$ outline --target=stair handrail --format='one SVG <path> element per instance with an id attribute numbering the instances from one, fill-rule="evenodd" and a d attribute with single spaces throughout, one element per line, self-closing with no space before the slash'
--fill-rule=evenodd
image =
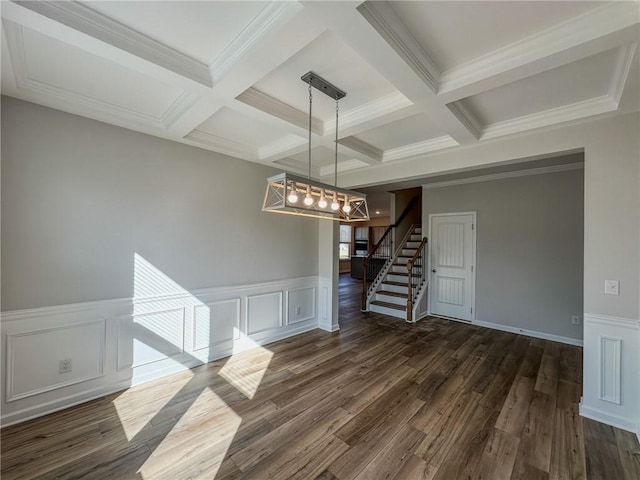
<path id="1" fill-rule="evenodd" d="M 414 196 L 409 202 L 401 214 L 393 224 L 389 225 L 381 237 L 372 250 L 363 261 L 363 281 L 361 301 L 361 310 L 366 311 L 368 294 L 371 286 L 375 284 L 378 278 L 386 269 L 389 263 L 397 253 L 393 249 L 393 231 L 408 214 L 415 205 L 419 198 L 418 196 Z M 380 269 L 375 275 L 371 275 L 372 278 L 368 275 L 369 265 L 372 258 L 374 258 L 381 246 L 388 246 L 388 255 L 387 259 Z M 413 231 L 413 224 L 409 229 L 408 235 Z M 376 257 L 379 258 L 386 258 L 384 257 Z"/>
<path id="2" fill-rule="evenodd" d="M 393 236 L 392 234 L 394 225 L 390 225 L 376 244 L 372 250 L 363 261 L 363 281 L 361 303 L 361 310 L 364 311 L 366 310 L 367 299 L 370 287 L 374 284 L 378 276 L 385 268 L 392 257 L 393 245 Z M 376 274 L 374 278 L 370 278 L 369 271 L 369 264 L 372 258 L 386 258 L 383 256 L 377 256 L 378 252 L 381 248 L 382 245 L 387 252 L 387 258 L 384 264 Z"/>
<path id="3" fill-rule="evenodd" d="M 406 314 L 407 312 L 407 322 L 413 322 L 413 317 L 414 287 L 413 288 L 414 280 L 413 269 L 415 265 L 420 266 L 420 280 L 416 282 L 415 293 L 417 295 L 419 288 L 424 282 L 426 278 L 426 258 L 424 254 L 425 246 L 428 241 L 427 237 L 423 237 L 421 242 L 413 257 L 407 262 L 408 282 L 407 307 Z"/>

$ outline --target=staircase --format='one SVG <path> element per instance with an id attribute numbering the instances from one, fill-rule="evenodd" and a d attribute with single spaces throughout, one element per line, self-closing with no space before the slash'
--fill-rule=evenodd
<path id="1" fill-rule="evenodd" d="M 414 295 L 416 287 L 421 287 L 423 274 L 423 267 L 422 263 L 413 265 L 411 274 L 413 278 L 410 286 L 407 264 L 414 258 L 423 241 L 421 226 L 413 226 L 401 249 L 376 289 L 372 299 L 369 303 L 369 310 L 375 312 L 411 321 L 411 317 L 406 310 L 411 306 L 409 291 Z"/>

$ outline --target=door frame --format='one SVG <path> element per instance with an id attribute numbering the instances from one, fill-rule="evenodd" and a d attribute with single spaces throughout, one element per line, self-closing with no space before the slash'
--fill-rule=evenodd
<path id="1" fill-rule="evenodd" d="M 452 212 L 428 214 L 428 239 L 432 239 L 432 228 L 433 218 L 447 216 L 455 216 L 472 215 L 472 276 L 471 278 L 472 284 L 471 306 L 472 310 L 470 323 L 476 322 L 476 288 L 477 254 L 476 246 L 477 234 L 477 211 L 469 211 L 467 212 Z M 431 285 L 431 251 L 432 241 L 427 241 L 428 251 L 428 262 L 427 260 L 429 278 L 427 294 L 429 295 L 427 303 L 427 315 L 469 323 L 465 320 L 439 315 L 433 315 L 431 309 L 432 295 L 429 294 L 432 292 Z"/>

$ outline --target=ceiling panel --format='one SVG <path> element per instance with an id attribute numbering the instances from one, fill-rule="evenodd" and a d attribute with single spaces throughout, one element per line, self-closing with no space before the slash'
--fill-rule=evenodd
<path id="1" fill-rule="evenodd" d="M 402 21 L 440 70 L 444 71 L 565 21 L 608 2 L 552 1 L 400 1 L 391 3 L 392 7 Z"/>
<path id="2" fill-rule="evenodd" d="M 356 138 L 368 143 L 381 150 L 387 150 L 403 146 L 446 135 L 446 132 L 432 120 L 428 115 L 421 113 L 382 126 L 357 135 Z"/>
<path id="3" fill-rule="evenodd" d="M 101 13 L 147 36 L 208 65 L 212 63 L 224 50 L 260 12 L 269 2 L 235 1 L 165 1 L 157 2 L 135 1 L 92 1 L 86 3 L 88 7 Z"/>
<path id="4" fill-rule="evenodd" d="M 255 84 L 255 88 L 303 112 L 308 112 L 309 104 L 308 86 L 299 78 L 310 70 L 314 72 L 347 93 L 346 97 L 340 101 L 340 111 L 342 115 L 351 109 L 376 100 L 395 91 L 392 85 L 363 60 L 347 45 L 331 32 L 327 31 L 296 54 L 274 71 Z M 335 118 L 335 102 L 314 88 L 313 93 L 313 116 L 325 121 Z"/>
<path id="5" fill-rule="evenodd" d="M 228 108 L 224 107 L 217 112 L 196 128 L 196 130 L 225 138 L 232 141 L 258 148 L 287 136 L 291 135 L 289 132 L 266 125 L 260 122 Z"/>
<path id="6" fill-rule="evenodd" d="M 109 108 L 119 110 L 124 113 L 135 112 L 153 119 L 160 119 L 184 93 L 183 89 L 160 82 L 80 49 L 34 31 L 16 25 L 16 37 L 21 43 L 12 58 L 21 64 L 17 67 L 24 80 L 34 89 L 53 94 L 61 92 L 73 99 L 97 102 Z"/>
<path id="7" fill-rule="evenodd" d="M 463 102 L 479 120 L 482 126 L 575 103 L 608 94 L 612 77 L 618 59 L 619 49 L 614 49 L 581 60 L 507 85 L 490 90 L 466 99 Z"/>
<path id="8" fill-rule="evenodd" d="M 312 157 L 311 162 L 312 168 L 317 168 L 329 166 L 335 164 L 335 150 L 325 147 L 314 147 L 312 150 Z M 301 163 L 306 167 L 308 166 L 308 153 L 306 150 L 287 158 L 289 158 Z M 338 152 L 338 163 L 351 159 L 351 157 L 339 148 Z M 364 161 L 362 165 L 366 165 Z"/>

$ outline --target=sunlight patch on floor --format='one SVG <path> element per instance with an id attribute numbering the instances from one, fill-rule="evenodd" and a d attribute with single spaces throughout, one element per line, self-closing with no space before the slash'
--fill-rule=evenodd
<path id="1" fill-rule="evenodd" d="M 260 346 L 255 342 L 240 332 L 235 332 L 239 334 L 239 340 L 236 342 L 243 345 L 244 349 L 241 353 L 234 353 L 225 363 L 217 374 L 223 378 L 250 399 L 254 397 L 270 364 L 273 354 L 270 350 Z"/>
<path id="2" fill-rule="evenodd" d="M 204 473 L 207 478 L 214 478 L 229 448 L 242 421 L 241 417 L 230 407 L 210 388 L 205 387 L 187 410 L 138 471 L 144 479 L 163 478 L 201 478 Z"/>
<path id="3" fill-rule="evenodd" d="M 148 385 L 130 388 L 121 394 L 112 402 L 115 408 L 119 418 L 120 423 L 128 441 L 130 441 L 160 412 L 164 409 L 167 404 L 189 381 L 194 375 L 190 372 L 184 372 L 177 378 L 173 379 L 169 382 L 150 386 Z"/>

